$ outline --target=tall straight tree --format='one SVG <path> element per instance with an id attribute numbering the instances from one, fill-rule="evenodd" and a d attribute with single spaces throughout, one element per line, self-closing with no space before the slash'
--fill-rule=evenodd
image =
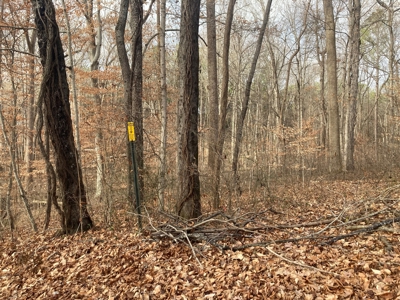
<path id="1" fill-rule="evenodd" d="M 99 87 L 99 78 L 95 75 L 99 68 L 100 64 L 99 61 L 102 45 L 102 30 L 101 7 L 100 0 L 96 0 L 96 11 L 94 11 L 94 0 L 83 0 L 82 5 L 79 0 L 76 0 L 84 15 L 88 32 L 90 37 L 89 46 L 90 68 L 93 74 L 91 77 L 91 85 L 94 90 L 93 99 L 97 109 L 101 110 L 102 103 L 102 99 L 98 91 Z M 103 192 L 104 158 L 102 149 L 103 139 L 103 132 L 99 123 L 96 127 L 95 138 L 96 168 L 96 190 L 95 197 L 101 201 Z M 97 121 L 101 123 L 100 117 Z"/>
<path id="2" fill-rule="evenodd" d="M 222 78 L 222 88 L 220 110 L 218 126 L 218 132 L 216 149 L 216 157 L 214 173 L 213 188 L 213 208 L 216 209 L 220 206 L 220 197 L 219 192 L 220 180 L 220 176 L 222 164 L 223 151 L 225 138 L 227 110 L 228 106 L 228 95 L 229 73 L 229 56 L 231 35 L 231 31 L 236 0 L 230 0 L 229 2 L 226 21 L 225 26 L 223 47 Z M 218 107 L 215 109 L 218 110 Z"/>
<path id="3" fill-rule="evenodd" d="M 218 136 L 218 86 L 217 57 L 216 34 L 215 2 L 215 0 L 206 0 L 207 20 L 207 41 L 208 45 L 207 52 L 208 86 L 209 100 L 209 130 L 208 145 L 209 143 L 208 152 L 208 164 L 210 168 L 214 170 L 216 158 L 216 147 Z"/>
<path id="4" fill-rule="evenodd" d="M 200 0 L 182 0 L 181 5 L 180 40 L 178 54 L 180 83 L 179 81 L 180 94 L 178 108 L 178 163 L 179 189 L 180 195 L 176 207 L 178 215 L 186 219 L 195 218 L 201 215 L 200 188 L 198 165 L 198 120 L 199 98 L 199 49 L 198 38 L 200 7 Z"/>
<path id="5" fill-rule="evenodd" d="M 355 130 L 357 111 L 358 83 L 359 73 L 360 47 L 360 30 L 361 8 L 361 4 L 360 0 L 349 0 L 350 16 L 349 28 L 350 48 L 350 54 L 348 70 L 349 75 L 348 78 L 348 101 L 347 105 L 345 129 L 344 144 L 344 154 L 343 152 L 344 160 L 343 169 L 350 171 L 355 169 L 354 159 Z"/>
<path id="6" fill-rule="evenodd" d="M 143 134 L 142 101 L 142 35 L 143 13 L 143 5 L 142 0 L 121 0 L 119 15 L 115 30 L 116 34 L 116 43 L 118 55 L 121 67 L 124 89 L 125 117 L 127 122 L 132 120 L 135 124 L 137 160 L 139 170 L 143 169 Z M 129 59 L 125 41 L 125 30 L 128 18 L 129 7 L 131 12 L 130 14 L 131 38 L 130 44 L 131 54 L 131 59 Z M 129 199 L 133 199 L 133 187 L 131 183 L 133 182 L 133 169 L 129 160 Z M 140 190 L 143 191 L 143 180 L 140 180 Z M 131 150 L 128 146 L 128 152 Z"/>
<path id="7" fill-rule="evenodd" d="M 39 95 L 39 99 L 44 102 L 46 124 L 49 131 L 54 149 L 57 175 L 60 186 L 60 190 L 64 215 L 63 223 L 62 225 L 64 233 L 74 233 L 80 230 L 86 231 L 93 226 L 90 216 L 87 209 L 87 201 L 85 188 L 77 151 L 74 143 L 69 96 L 69 87 L 67 79 L 65 60 L 58 26 L 56 20 L 55 9 L 52 0 L 32 0 L 33 9 L 35 16 L 35 22 L 38 33 L 38 40 L 40 59 L 43 66 L 43 76 Z"/>
<path id="8" fill-rule="evenodd" d="M 396 67 L 398 67 L 398 62 L 395 57 L 396 53 L 396 45 L 395 28 L 394 21 L 395 13 L 399 11 L 399 9 L 394 7 L 396 0 L 392 0 L 386 1 L 377 0 L 378 4 L 384 8 L 387 12 L 387 19 L 383 23 L 388 27 L 389 35 L 389 51 L 388 55 L 389 79 L 389 95 L 390 99 L 389 116 L 393 119 L 395 115 L 395 108 L 396 98 L 395 87 Z M 384 140 L 392 140 L 394 132 L 391 129 L 388 136 L 389 139 Z"/>
<path id="9" fill-rule="evenodd" d="M 324 0 L 323 3 L 325 18 L 326 53 L 327 54 L 326 63 L 326 77 L 327 75 L 326 95 L 328 110 L 328 130 L 329 134 L 328 143 L 328 151 L 329 169 L 332 171 L 341 171 L 340 135 L 340 127 L 339 112 L 337 92 L 337 61 L 336 48 L 335 25 L 333 10 L 332 0 Z"/>
<path id="10" fill-rule="evenodd" d="M 160 208 L 163 212 L 164 208 L 164 204 L 166 180 L 167 163 L 166 159 L 167 139 L 167 92 L 166 69 L 166 56 L 165 41 L 166 19 L 166 0 L 159 0 L 159 18 L 160 22 L 159 29 L 160 67 L 161 96 L 161 131 L 160 138 L 161 142 L 160 149 L 160 160 L 159 173 L 158 192 Z"/>
<path id="11" fill-rule="evenodd" d="M 232 163 L 232 169 L 235 182 L 235 189 L 237 192 L 240 191 L 240 185 L 238 173 L 238 160 L 240 147 L 242 138 L 243 130 L 244 123 L 248 108 L 250 97 L 251 87 L 255 72 L 257 63 L 260 53 L 262 44 L 266 29 L 268 23 L 270 10 L 271 10 L 272 0 L 268 0 L 267 6 L 264 13 L 263 22 L 259 32 L 257 43 L 252 62 L 246 83 L 244 94 L 244 98 L 242 104 L 240 115 L 237 122 L 236 131 L 235 144 Z"/>

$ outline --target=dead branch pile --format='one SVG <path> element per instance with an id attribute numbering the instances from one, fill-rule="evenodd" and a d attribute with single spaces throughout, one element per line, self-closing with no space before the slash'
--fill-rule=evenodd
<path id="1" fill-rule="evenodd" d="M 400 187 L 396 186 L 385 191 L 375 198 L 360 200 L 354 203 L 348 203 L 337 213 L 324 216 L 310 222 L 294 222 L 302 219 L 294 220 L 289 218 L 283 213 L 270 208 L 260 212 L 254 212 L 241 214 L 237 211 L 231 214 L 220 211 L 207 215 L 195 220 L 187 221 L 180 219 L 175 216 L 162 213 L 170 220 L 161 224 L 155 225 L 151 223 L 150 232 L 151 238 L 155 240 L 167 239 L 188 244 L 193 249 L 193 243 L 206 243 L 223 250 L 241 250 L 251 247 L 266 247 L 273 244 L 290 243 L 308 240 L 316 242 L 320 246 L 332 244 L 337 241 L 374 232 L 380 230 L 395 233 L 400 233 L 394 225 L 400 221 L 400 212 L 399 199 L 389 196 Z"/>

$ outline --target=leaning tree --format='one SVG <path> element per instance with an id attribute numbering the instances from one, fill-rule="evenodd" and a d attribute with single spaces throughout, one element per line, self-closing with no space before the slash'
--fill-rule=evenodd
<path id="1" fill-rule="evenodd" d="M 72 127 L 71 112 L 69 98 L 69 86 L 67 80 L 66 68 L 63 50 L 58 26 L 56 21 L 55 10 L 52 0 L 31 0 L 35 17 L 35 22 L 37 30 L 38 42 L 40 58 L 43 69 L 42 81 L 39 96 L 39 101 L 44 107 L 46 124 L 50 134 L 55 156 L 56 171 L 60 188 L 60 196 L 62 200 L 62 228 L 64 233 L 74 233 L 81 230 L 85 231 L 91 228 L 93 224 L 87 209 L 87 201 L 85 187 L 83 183 L 81 167 L 79 162 L 78 155 L 74 142 Z"/>

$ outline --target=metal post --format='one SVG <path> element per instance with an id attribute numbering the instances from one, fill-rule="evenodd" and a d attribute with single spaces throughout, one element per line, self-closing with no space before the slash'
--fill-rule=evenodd
<path id="1" fill-rule="evenodd" d="M 138 173 L 136 160 L 135 145 L 135 135 L 134 126 L 133 122 L 128 122 L 128 136 L 131 152 L 131 159 L 133 167 L 134 177 L 134 181 L 136 200 L 136 208 L 138 216 L 138 225 L 140 232 L 142 229 L 141 211 L 140 208 L 140 193 L 138 177 Z"/>

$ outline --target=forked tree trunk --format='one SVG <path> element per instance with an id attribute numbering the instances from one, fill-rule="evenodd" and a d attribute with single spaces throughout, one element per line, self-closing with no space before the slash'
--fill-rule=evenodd
<path id="1" fill-rule="evenodd" d="M 66 68 L 63 50 L 58 27 L 55 16 L 55 10 L 54 5 L 51 0 L 32 0 L 35 17 L 35 22 L 38 32 L 38 38 L 39 52 L 43 69 L 43 76 L 39 95 L 39 99 L 42 99 L 45 107 L 46 121 L 54 150 L 57 176 L 60 186 L 60 191 L 65 219 L 62 225 L 64 233 L 72 233 L 89 230 L 93 224 L 87 209 L 87 198 L 77 151 L 74 141 L 71 116 L 71 112 L 69 100 L 69 86 L 67 80 Z"/>
<path id="2" fill-rule="evenodd" d="M 199 97 L 199 52 L 198 37 L 200 6 L 200 0 L 182 0 L 181 9 L 180 42 L 178 54 L 180 77 L 180 91 L 178 123 L 179 145 L 178 168 L 180 191 L 180 195 L 177 204 L 177 214 L 183 218 L 188 219 L 199 217 L 201 215 L 200 186 L 198 167 L 198 119 Z"/>

